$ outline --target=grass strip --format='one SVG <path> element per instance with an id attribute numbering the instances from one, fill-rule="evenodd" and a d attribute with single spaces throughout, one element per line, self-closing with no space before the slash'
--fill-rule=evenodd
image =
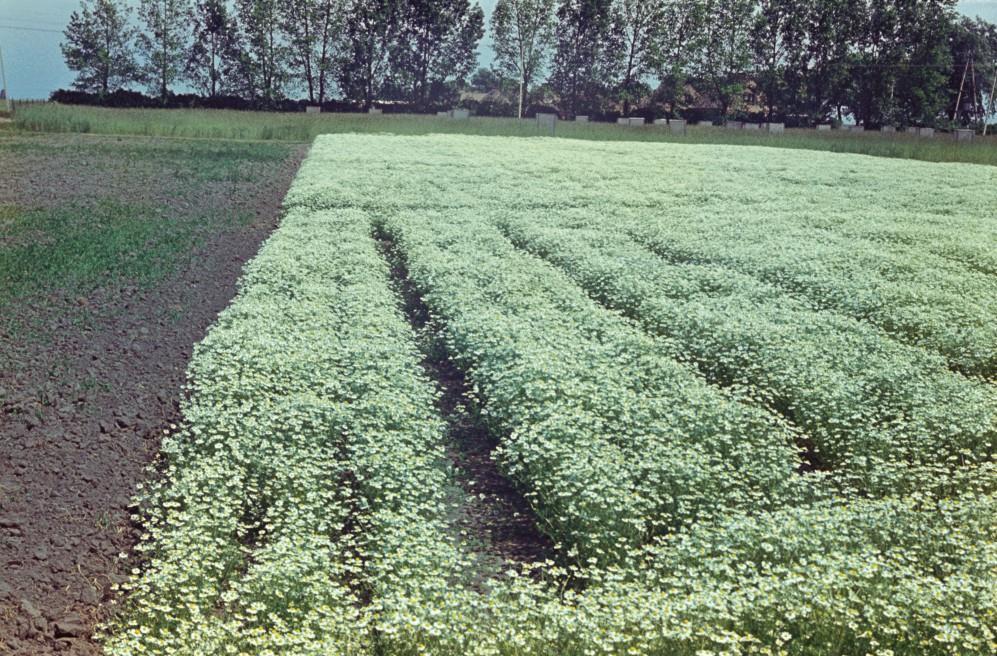
<path id="1" fill-rule="evenodd" d="M 333 114 L 315 115 L 213 110 L 114 109 L 45 103 L 19 107 L 13 126 L 20 130 L 33 131 L 221 139 L 309 142 L 321 134 L 354 133 L 413 135 L 444 134 L 532 137 L 550 136 L 549 130 L 541 130 L 533 119 L 476 117 L 466 120 L 453 120 L 424 115 L 366 114 Z M 571 139 L 602 141 L 715 144 L 771 147 L 862 154 L 887 158 L 912 159 L 936 162 L 961 162 L 991 165 L 997 164 L 997 150 L 993 146 L 994 137 L 977 139 L 971 144 L 957 143 L 947 134 L 928 139 L 898 134 L 887 137 L 879 134 L 819 133 L 812 130 L 788 130 L 782 135 L 770 135 L 764 132 L 691 127 L 685 135 L 675 135 L 665 126 L 621 127 L 611 123 L 578 123 L 563 121 L 557 124 L 556 136 Z"/>

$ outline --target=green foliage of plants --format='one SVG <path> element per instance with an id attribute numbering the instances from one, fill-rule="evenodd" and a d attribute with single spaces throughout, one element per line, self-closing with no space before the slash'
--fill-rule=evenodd
<path id="1" fill-rule="evenodd" d="M 549 131 L 539 131 L 534 120 L 476 117 L 466 120 L 452 120 L 423 115 L 391 114 L 328 114 L 316 115 L 210 110 L 111 109 L 46 103 L 21 107 L 15 118 L 16 127 L 27 131 L 141 135 L 168 137 L 311 142 L 317 135 L 347 133 L 388 133 L 402 135 L 463 134 L 485 136 L 549 137 Z M 690 128 L 688 135 L 675 135 L 664 127 L 623 128 L 614 124 L 563 122 L 557 124 L 557 136 L 570 139 L 606 141 L 686 143 L 759 146 L 863 154 L 881 157 L 944 162 L 962 162 L 995 165 L 997 161 L 996 137 L 979 138 L 972 144 L 958 144 L 943 134 L 929 140 L 901 135 L 888 138 L 877 134 L 819 133 L 807 130 L 787 130 L 785 135 L 770 135 L 762 132 L 725 130 L 716 128 Z"/>
<path id="2" fill-rule="evenodd" d="M 982 655 L 997 649 L 994 575 L 997 569 L 992 383 L 947 370 L 945 358 L 925 346 L 911 346 L 866 322 L 813 306 L 776 285 L 721 266 L 670 263 L 634 238 L 643 222 L 665 234 L 661 208 L 698 203 L 703 232 L 737 243 L 698 172 L 723 170 L 749 219 L 794 203 L 739 167 L 767 152 L 764 171 L 842 166 L 881 188 L 881 177 L 912 186 L 923 166 L 941 178 L 958 173 L 964 185 L 937 203 L 979 192 L 989 169 L 936 167 L 829 155 L 700 146 L 636 146 L 545 140 L 345 135 L 319 138 L 287 197 L 287 218 L 246 270 L 239 295 L 195 352 L 183 425 L 165 441 L 161 475 L 139 495 L 143 558 L 105 638 L 108 654 L 188 654 L 705 655 Z M 375 237 L 390 240 L 431 313 L 429 326 L 472 385 L 472 403 L 497 442 L 499 466 L 525 490 L 539 524 L 558 544 L 557 562 L 539 563 L 481 579 L 481 565 L 450 520 L 462 500 L 452 485 L 443 423 L 433 407 L 434 392 Z M 796 440 L 810 437 L 827 450 L 827 471 L 800 474 Z M 971 228 L 979 217 L 975 197 L 950 219 Z M 916 468 L 950 449 L 961 459 Z M 950 406 L 951 426 L 942 427 L 934 403 Z M 816 200 L 828 192 L 814 182 L 805 189 Z M 783 352 L 761 330 L 778 330 Z"/>

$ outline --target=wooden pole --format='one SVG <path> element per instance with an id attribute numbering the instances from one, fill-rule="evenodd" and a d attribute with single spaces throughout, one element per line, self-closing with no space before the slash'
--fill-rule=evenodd
<path id="1" fill-rule="evenodd" d="M 0 87 L 3 91 L 4 100 L 1 106 L 3 111 L 10 112 L 12 111 L 12 105 L 9 91 L 7 85 L 2 52 L 2 48 L 0 48 Z"/>
<path id="2" fill-rule="evenodd" d="M 978 90 L 975 73 L 975 57 L 971 61 L 971 76 L 972 82 L 973 104 L 974 119 L 979 120 L 980 109 L 978 102 L 977 103 Z"/>
<path id="3" fill-rule="evenodd" d="M 955 121 L 958 119 L 963 91 L 969 67 L 969 61 L 967 61 L 964 70 L 956 100 L 952 120 Z"/>

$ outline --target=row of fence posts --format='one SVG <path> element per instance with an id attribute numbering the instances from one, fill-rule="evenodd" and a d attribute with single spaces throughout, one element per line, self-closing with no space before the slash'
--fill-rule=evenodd
<path id="1" fill-rule="evenodd" d="M 729 121 L 718 127 L 708 120 L 691 123 L 683 119 L 656 119 L 650 122 L 642 117 L 619 117 L 616 124 L 625 127 L 643 127 L 650 126 L 666 128 L 673 134 L 686 135 L 689 127 L 703 128 L 705 127 L 732 130 L 757 131 L 772 134 L 785 134 L 786 128 L 785 123 L 779 122 L 755 123 L 743 121 Z M 555 135 L 559 116 L 553 113 L 536 113 L 535 118 L 537 133 Z M 864 126 L 851 125 L 841 127 L 833 131 L 854 134 L 872 134 L 895 135 L 902 133 L 894 126 L 883 126 L 878 132 L 866 130 Z M 928 127 L 909 127 L 901 132 L 906 135 L 925 138 L 936 137 L 936 129 Z M 439 118 L 466 120 L 472 115 L 468 109 L 454 109 L 439 112 L 435 115 Z M 973 129 L 956 129 L 951 133 L 954 140 L 963 143 L 972 142 L 976 135 Z M 834 127 L 830 124 L 820 124 L 816 126 L 816 132 L 831 132 Z M 590 117 L 586 115 L 579 115 L 574 118 L 575 123 L 590 123 Z M 310 114 L 323 112 L 320 106 L 306 106 L 306 112 Z M 377 108 L 372 108 L 367 111 L 371 115 L 380 115 L 384 110 Z"/>
<path id="2" fill-rule="evenodd" d="M 673 134 L 686 135 L 690 126 L 698 128 L 716 128 L 730 130 L 754 131 L 781 135 L 786 133 L 786 125 L 782 122 L 753 123 L 744 121 L 729 121 L 718 127 L 708 120 L 691 123 L 683 119 L 656 119 L 651 122 L 642 117 L 621 117 L 616 120 L 618 125 L 624 127 L 643 127 L 652 126 L 666 128 Z M 867 131 L 864 126 L 844 126 L 835 132 L 845 132 L 853 134 L 878 134 L 895 136 L 900 133 L 895 126 L 882 126 L 879 131 Z M 555 132 L 558 115 L 550 113 L 538 113 L 536 117 L 538 132 Z M 936 129 L 928 127 L 909 127 L 902 134 L 925 138 L 932 138 L 936 136 Z M 962 143 L 972 142 L 977 134 L 971 129 L 955 129 L 951 133 L 953 139 Z M 830 132 L 834 127 L 829 124 L 816 125 L 817 132 Z M 575 123 L 589 123 L 590 117 L 586 115 L 580 115 L 575 118 Z"/>

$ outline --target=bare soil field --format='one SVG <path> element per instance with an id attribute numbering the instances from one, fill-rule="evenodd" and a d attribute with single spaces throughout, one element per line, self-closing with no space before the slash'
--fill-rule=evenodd
<path id="1" fill-rule="evenodd" d="M 239 271 L 278 222 L 280 202 L 306 149 L 301 144 L 260 145 L 156 139 L 77 136 L 29 136 L 10 133 L 0 139 L 0 352 L 0 654 L 99 653 L 90 635 L 117 583 L 123 582 L 131 564 L 123 557 L 137 537 L 129 513 L 130 498 L 157 451 L 160 435 L 176 420 L 191 348 L 234 295 Z"/>

